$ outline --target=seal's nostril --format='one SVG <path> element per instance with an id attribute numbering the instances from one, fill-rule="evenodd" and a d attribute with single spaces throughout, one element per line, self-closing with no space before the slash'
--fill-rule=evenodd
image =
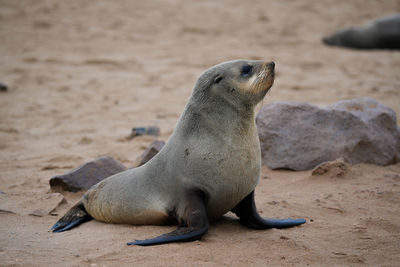
<path id="1" fill-rule="evenodd" d="M 272 61 L 269 63 L 272 68 L 276 67 L 275 66 L 275 62 Z"/>

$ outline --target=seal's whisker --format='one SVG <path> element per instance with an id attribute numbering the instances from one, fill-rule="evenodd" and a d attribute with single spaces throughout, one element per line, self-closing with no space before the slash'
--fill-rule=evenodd
<path id="1" fill-rule="evenodd" d="M 251 86 L 254 92 L 257 93 L 262 90 L 263 90 L 264 86 L 263 86 L 266 82 L 268 78 L 267 68 L 263 68 L 257 75 L 253 82 Z"/>

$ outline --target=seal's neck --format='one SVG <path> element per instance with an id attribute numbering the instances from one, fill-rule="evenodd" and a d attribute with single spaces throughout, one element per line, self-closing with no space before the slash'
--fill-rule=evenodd
<path id="1" fill-rule="evenodd" d="M 255 122 L 254 107 L 250 106 L 245 106 L 239 107 L 215 96 L 211 98 L 201 95 L 192 95 L 177 125 L 175 130 L 178 134 L 187 136 L 192 134 L 199 135 L 205 134 L 206 135 L 227 135 L 231 134 L 243 136 L 255 130 Z"/>

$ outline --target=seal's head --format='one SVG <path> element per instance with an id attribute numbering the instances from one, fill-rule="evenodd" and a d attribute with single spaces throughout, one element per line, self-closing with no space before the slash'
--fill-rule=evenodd
<path id="1" fill-rule="evenodd" d="M 362 38 L 361 37 L 357 30 L 354 28 L 347 28 L 338 31 L 329 36 L 323 38 L 322 40 L 326 45 L 335 46 L 357 46 L 358 39 Z"/>
<path id="2" fill-rule="evenodd" d="M 215 100 L 218 99 L 232 105 L 237 109 L 241 109 L 243 107 L 250 108 L 254 108 L 256 104 L 260 102 L 264 97 L 273 84 L 274 80 L 274 75 L 275 63 L 271 62 L 267 63 L 263 61 L 255 60 L 236 60 L 234 61 L 224 62 L 209 69 L 199 78 L 195 87 L 194 94 L 200 94 L 204 98 L 210 97 Z"/>

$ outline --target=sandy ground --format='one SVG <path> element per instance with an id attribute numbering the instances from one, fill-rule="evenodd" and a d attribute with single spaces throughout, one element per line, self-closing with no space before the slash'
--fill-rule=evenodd
<path id="1" fill-rule="evenodd" d="M 113 225 L 92 221 L 66 233 L 54 234 L 47 231 L 57 220 L 82 194 L 64 194 L 67 202 L 61 205 L 50 215 L 39 217 L 28 214 L 45 204 L 51 176 L 64 173 L 85 162 L 106 154 L 115 157 L 131 168 L 134 161 L 155 138 L 143 137 L 126 140 L 133 126 L 157 125 L 162 129 L 159 139 L 167 140 L 190 94 L 195 80 L 206 68 L 226 60 L 242 58 L 273 60 L 277 63 L 277 75 L 274 86 L 264 102 L 294 100 L 323 105 L 344 99 L 366 96 L 372 97 L 400 113 L 400 53 L 392 51 L 358 51 L 324 46 L 320 41 L 323 36 L 341 27 L 362 23 L 383 15 L 400 11 L 400 1 L 329 0 L 315 1 L 128 1 L 8 1 L 0 0 L 0 81 L 8 85 L 10 90 L 0 93 L 0 210 L 0 266 L 124 266 L 245 266 L 342 265 L 398 266 L 400 258 L 400 164 L 384 167 L 362 164 L 353 166 L 341 177 L 329 173 L 321 176 L 311 176 L 311 172 L 272 171 L 265 167 L 256 194 L 258 209 L 266 217 L 305 217 L 308 224 L 292 229 L 259 231 L 244 228 L 229 214 L 214 224 L 202 241 L 151 247 L 125 246 L 127 241 L 150 237 L 172 230 L 175 226 L 145 226 Z"/>

